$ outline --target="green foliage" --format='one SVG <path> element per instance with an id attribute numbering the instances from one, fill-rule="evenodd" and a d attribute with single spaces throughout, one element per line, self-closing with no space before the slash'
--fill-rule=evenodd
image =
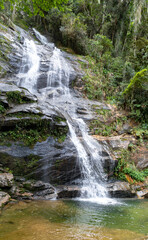
<path id="1" fill-rule="evenodd" d="M 5 108 L 1 103 L 0 106 L 0 114 L 1 114 L 5 113 L 6 109 Z"/>
<path id="2" fill-rule="evenodd" d="M 8 142 L 13 141 L 22 141 L 25 145 L 29 146 L 33 146 L 36 142 L 46 141 L 47 137 L 52 136 L 56 138 L 56 139 L 60 139 L 61 142 L 64 141 L 68 130 L 67 127 L 53 126 L 49 120 L 43 119 L 42 120 L 40 116 L 36 116 L 38 117 L 32 115 L 32 119 L 29 119 L 23 120 L 13 127 L 13 129 L 1 129 L 0 134 L 0 141 L 2 145 L 6 145 Z"/>
<path id="3" fill-rule="evenodd" d="M 5 8 L 5 2 L 6 2 L 10 3 L 12 10 L 14 6 L 16 7 L 18 11 L 22 10 L 30 15 L 34 15 L 34 16 L 38 14 L 42 17 L 44 17 L 44 15 L 46 15 L 51 8 L 60 7 L 58 8 L 62 9 L 62 5 L 67 3 L 69 1 L 67 0 L 53 0 L 55 1 L 49 0 L 51 1 L 45 0 L 25 0 L 21 1 L 17 0 L 1 0 L 0 4 L 0 8 L 1 10 Z"/>
<path id="4" fill-rule="evenodd" d="M 139 72 L 132 78 L 130 83 L 124 91 L 123 94 L 125 107 L 130 110 L 131 110 L 131 116 L 134 116 L 137 120 L 141 120 L 141 118 L 145 121 L 147 121 L 148 117 L 148 97 L 147 99 L 148 93 L 148 70 L 146 69 L 144 69 Z"/>
<path id="5" fill-rule="evenodd" d="M 92 134 L 104 136 L 109 136 L 118 135 L 120 130 L 122 130 L 122 126 L 127 122 L 127 117 L 125 116 L 115 117 L 113 113 L 109 110 L 103 109 L 96 109 L 95 111 L 97 112 L 98 116 L 97 118 L 91 121 L 89 126 L 92 132 Z"/>
<path id="6" fill-rule="evenodd" d="M 33 102 L 24 96 L 26 95 L 22 92 L 22 93 L 18 91 L 10 91 L 6 93 L 8 102 L 17 104 L 21 104 L 29 102 Z"/>
<path id="7" fill-rule="evenodd" d="M 39 165 L 39 161 L 41 158 L 40 156 L 32 154 L 29 155 L 24 157 L 14 157 L 2 152 L 0 154 L 1 163 L 8 169 L 12 169 L 11 170 L 15 176 L 22 176 L 26 178 L 29 177 L 27 178 L 31 179 L 29 178 L 33 176 L 33 173 L 35 178 L 35 176 L 34 172 L 35 172 L 36 168 L 37 169 Z"/>
<path id="8" fill-rule="evenodd" d="M 133 134 L 141 141 L 139 142 L 143 142 L 144 139 L 148 139 L 148 124 L 146 123 L 142 123 L 137 126 L 133 128 L 132 133 Z"/>
<path id="9" fill-rule="evenodd" d="M 99 60 L 102 61 L 101 56 L 102 58 L 103 54 L 107 54 L 108 57 L 106 58 L 109 58 L 111 54 L 111 51 L 113 47 L 111 41 L 105 36 L 98 34 L 96 35 L 95 35 L 93 39 L 88 39 L 86 47 L 86 51 L 88 55 L 94 58 L 98 62 Z"/>
<path id="10" fill-rule="evenodd" d="M 61 20 L 61 25 L 60 29 L 62 36 L 62 43 L 66 46 L 73 48 L 77 53 L 85 53 L 85 46 L 86 30 L 86 26 L 81 20 L 79 16 L 75 16 L 74 14 L 68 13 L 66 14 L 64 14 Z"/>
<path id="11" fill-rule="evenodd" d="M 130 158 L 130 152 L 127 150 L 123 150 L 121 154 L 121 156 L 118 162 L 118 164 L 115 170 L 115 176 L 120 179 L 126 181 L 127 179 L 127 175 L 131 177 L 132 179 L 133 180 L 137 182 L 143 182 L 148 175 L 148 169 L 146 169 L 142 171 L 137 170 L 134 164 L 130 164 L 128 163 Z"/>

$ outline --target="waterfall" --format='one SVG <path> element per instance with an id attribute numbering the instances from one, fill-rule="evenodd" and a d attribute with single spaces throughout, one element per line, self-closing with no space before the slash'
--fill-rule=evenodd
<path id="1" fill-rule="evenodd" d="M 31 40 L 25 39 L 24 44 L 24 55 L 22 60 L 22 64 L 19 75 L 20 81 L 20 85 L 24 87 L 29 89 L 33 94 L 36 90 L 37 95 L 40 100 L 48 102 L 60 111 L 67 119 L 67 123 L 69 127 L 71 141 L 72 141 L 76 149 L 82 177 L 81 182 L 81 199 L 88 199 L 95 200 L 100 198 L 107 199 L 107 192 L 104 185 L 107 179 L 107 177 L 104 171 L 102 159 L 100 155 L 102 149 L 101 145 L 88 134 L 88 130 L 86 125 L 83 119 L 79 118 L 76 112 L 77 106 L 74 95 L 69 88 L 70 80 L 70 75 L 73 70 L 72 66 L 69 63 L 63 56 L 62 51 L 55 47 L 52 50 L 52 55 L 49 60 L 49 67 L 47 73 L 47 82 L 46 87 L 41 89 L 37 89 L 37 82 L 39 71 L 41 59 L 37 51 L 37 47 L 35 41 Z M 42 45 L 42 47 L 48 47 L 51 49 L 52 44 L 48 44 L 47 39 L 34 29 L 34 33 Z"/>
<path id="2" fill-rule="evenodd" d="M 22 62 L 18 76 L 20 80 L 19 82 L 19 86 L 27 88 L 30 92 L 31 92 L 35 91 L 35 87 L 37 79 L 39 69 L 40 59 L 37 53 L 37 49 L 35 44 L 33 40 L 28 40 L 30 39 L 25 38 L 24 43 L 24 50 L 23 55 Z"/>

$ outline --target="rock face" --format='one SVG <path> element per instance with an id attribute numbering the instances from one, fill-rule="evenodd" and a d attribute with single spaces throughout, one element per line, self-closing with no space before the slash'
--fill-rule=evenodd
<path id="1" fill-rule="evenodd" d="M 0 173 L 0 188 L 8 188 L 12 187 L 14 178 L 13 175 L 14 174 L 8 173 Z"/>
<path id="2" fill-rule="evenodd" d="M 58 74 L 55 75 L 54 88 L 48 87 L 49 67 L 50 60 L 53 56 L 54 44 L 47 44 L 45 48 L 38 44 L 37 45 L 41 59 L 38 71 L 38 79 L 36 83 L 36 96 L 24 88 L 18 87 L 22 83 L 23 79 L 19 79 L 18 75 L 23 54 L 23 42 L 28 33 L 15 26 L 10 22 L 10 29 L 0 24 L 2 30 L 0 34 L 1 45 L 0 56 L 0 137 L 2 141 L 6 136 L 7 138 L 0 147 L 0 160 L 4 167 L 12 169 L 15 176 L 15 182 L 12 174 L 4 172 L 0 174 L 0 188 L 7 189 L 12 197 L 19 199 L 49 199 L 57 197 L 60 198 L 70 198 L 79 197 L 81 190 L 79 186 L 74 185 L 81 177 L 81 170 L 78 161 L 78 155 L 76 149 L 69 136 L 66 119 L 71 117 L 66 115 L 65 108 L 71 108 L 71 103 L 69 99 L 61 103 L 55 107 L 51 101 L 53 96 L 58 97 L 63 91 L 58 82 L 59 81 Z M 127 149 L 130 143 L 136 140 L 128 135 L 131 130 L 131 125 L 125 123 L 117 132 L 118 136 L 110 137 L 94 136 L 102 146 L 100 152 L 101 160 L 108 178 L 112 177 L 114 172 L 121 149 Z M 79 71 L 79 67 L 76 58 L 67 53 L 63 53 L 64 57 L 70 62 L 72 67 L 69 72 L 69 83 L 71 88 L 73 82 L 77 79 L 76 89 L 71 93 L 74 98 L 76 108 L 70 111 L 76 111 L 78 117 L 88 122 L 96 117 L 91 111 L 93 106 L 102 111 L 111 109 L 106 104 L 83 99 L 77 89 L 83 88 L 83 83 L 81 79 L 83 73 Z M 111 197 L 135 197 L 135 190 L 132 190 L 129 184 L 124 182 L 107 183 L 107 188 Z M 26 144 L 24 139 L 19 140 L 17 133 L 21 132 L 23 136 L 31 133 L 29 137 L 37 140 L 32 145 Z M 137 159 L 141 159 L 141 163 L 137 162 L 137 167 L 143 169 L 147 167 L 147 153 L 145 149 L 142 156 Z M 10 196 L 4 192 L 0 192 L 0 204 L 8 202 Z M 147 190 L 137 192 L 138 197 L 147 197 Z M 61 70 L 61 82 L 64 83 L 65 79 L 65 73 Z M 57 192 L 51 184 L 58 185 L 66 185 L 59 188 Z M 81 137 L 82 133 L 79 131 L 77 136 Z M 59 110 L 62 104 L 63 111 Z M 48 101 L 44 96 L 45 91 Z M 34 179 L 34 181 L 27 180 L 25 179 Z M 114 121 L 114 118 L 108 121 Z M 19 32 L 21 32 L 21 40 Z M 42 127 L 44 135 L 42 135 Z M 33 134 L 37 131 L 37 135 Z M 40 98 L 37 97 L 40 93 Z M 28 132 L 25 132 L 26 128 Z"/>
<path id="3" fill-rule="evenodd" d="M 139 148 L 137 154 L 136 152 L 134 156 L 133 159 L 135 163 L 137 168 L 141 170 L 148 168 L 148 151 L 147 147 L 144 146 Z"/>
<path id="4" fill-rule="evenodd" d="M 43 180 L 52 184 L 60 184 L 71 183 L 76 179 L 80 177 L 80 169 L 77 163 L 77 154 L 75 149 L 69 138 L 65 139 L 65 141 L 61 143 L 57 142 L 53 137 L 49 137 L 47 140 L 41 143 L 37 143 L 32 149 L 28 147 L 15 144 L 10 147 L 5 146 L 0 146 L 0 155 L 1 161 L 5 167 L 12 169 L 15 175 L 28 177 L 33 178 L 37 180 Z"/>
<path id="5" fill-rule="evenodd" d="M 15 93 L 13 94 L 17 93 L 17 96 L 19 93 L 20 99 L 20 100 L 24 101 L 23 100 L 27 102 L 27 101 L 29 102 L 34 101 L 32 102 L 37 101 L 37 100 L 36 96 L 32 95 L 27 89 L 23 89 L 18 87 L 15 85 L 11 83 L 10 84 L 6 83 L 0 82 L 0 92 L 1 92 L 0 96 L 0 100 L 3 102 L 8 104 L 9 106 L 9 95 L 7 94 L 11 93 Z M 15 94 L 14 96 L 14 100 L 18 100 L 16 99 L 15 98 Z"/>

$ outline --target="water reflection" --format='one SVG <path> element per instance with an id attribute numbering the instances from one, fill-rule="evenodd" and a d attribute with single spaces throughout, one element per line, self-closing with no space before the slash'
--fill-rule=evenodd
<path id="1" fill-rule="evenodd" d="M 71 240 L 69 239 L 77 240 L 93 240 L 97 239 L 102 240 L 111 239 L 115 240 L 118 239 L 122 240 L 127 239 L 140 240 L 144 240 L 148 239 L 146 236 L 147 232 L 148 212 L 148 201 L 126 201 L 126 204 L 110 206 L 100 205 L 88 202 L 72 201 L 39 201 L 37 202 L 21 202 L 15 205 L 9 206 L 2 214 L 0 220 L 0 240 Z"/>

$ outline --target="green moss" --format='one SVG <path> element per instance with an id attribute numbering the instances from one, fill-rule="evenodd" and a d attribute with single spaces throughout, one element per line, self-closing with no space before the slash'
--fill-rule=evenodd
<path id="1" fill-rule="evenodd" d="M 28 117 L 34 119 L 42 119 L 40 118 L 44 115 L 41 113 L 36 114 L 34 113 L 20 112 L 16 113 L 7 114 L 7 117 L 15 117 L 21 119 L 25 117 Z"/>
<path id="2" fill-rule="evenodd" d="M 58 138 L 58 142 L 61 143 L 65 141 L 66 137 L 66 135 L 62 135 L 62 136 Z"/>
<path id="3" fill-rule="evenodd" d="M 12 103 L 21 104 L 25 103 L 34 102 L 26 97 L 24 92 L 14 91 L 10 91 L 6 93 L 8 102 Z"/>
<path id="4" fill-rule="evenodd" d="M 5 113 L 6 109 L 5 108 L 2 103 L 1 105 L 0 103 L 0 114 L 1 114 Z"/>
<path id="5" fill-rule="evenodd" d="M 54 121 L 58 123 L 62 122 L 66 122 L 66 120 L 64 118 L 57 116 L 55 118 L 54 116 Z"/>
<path id="6" fill-rule="evenodd" d="M 14 23 L 20 27 L 26 30 L 27 31 L 29 27 L 27 24 L 27 21 L 23 19 L 22 19 L 17 16 L 17 19 L 16 17 Z"/>
<path id="7" fill-rule="evenodd" d="M 42 158 L 39 156 L 31 154 L 25 157 L 17 157 L 11 156 L 5 153 L 0 152 L 0 156 L 1 162 L 5 168 L 11 170 L 15 176 L 21 176 L 30 178 L 31 177 L 35 177 L 35 175 L 33 175 L 39 164 L 38 165 L 38 161 Z"/>
<path id="8" fill-rule="evenodd" d="M 144 121 L 147 122 L 148 116 L 148 97 L 147 99 L 148 93 L 148 70 L 146 69 L 144 69 L 139 72 L 131 79 L 130 83 L 127 87 L 122 94 L 124 100 L 123 101 L 124 107 L 132 112 L 130 112 L 131 117 L 133 117 L 137 120 L 141 122 Z M 142 121 L 141 120 L 142 118 Z"/>
<path id="9" fill-rule="evenodd" d="M 61 160 L 56 160 L 55 164 L 54 164 L 56 168 L 59 168 L 61 166 L 62 162 Z"/>
<path id="10" fill-rule="evenodd" d="M 8 62 L 9 60 L 8 55 L 11 51 L 12 50 L 11 41 L 7 38 L 6 37 L 1 35 L 0 38 L 0 60 L 3 62 Z"/>
<path id="11" fill-rule="evenodd" d="M 22 141 L 25 145 L 29 146 L 33 146 L 36 142 L 40 142 L 44 141 L 50 136 L 52 136 L 61 141 L 65 139 L 67 134 L 68 129 L 67 125 L 66 127 L 56 126 L 50 121 L 47 119 L 41 119 L 41 117 L 37 115 L 37 118 L 34 114 L 34 116 L 32 119 L 28 119 L 24 120 L 24 119 L 18 123 L 11 129 L 12 128 L 5 129 L 1 129 L 0 134 L 0 140 L 1 144 L 5 145 L 12 141 Z"/>

